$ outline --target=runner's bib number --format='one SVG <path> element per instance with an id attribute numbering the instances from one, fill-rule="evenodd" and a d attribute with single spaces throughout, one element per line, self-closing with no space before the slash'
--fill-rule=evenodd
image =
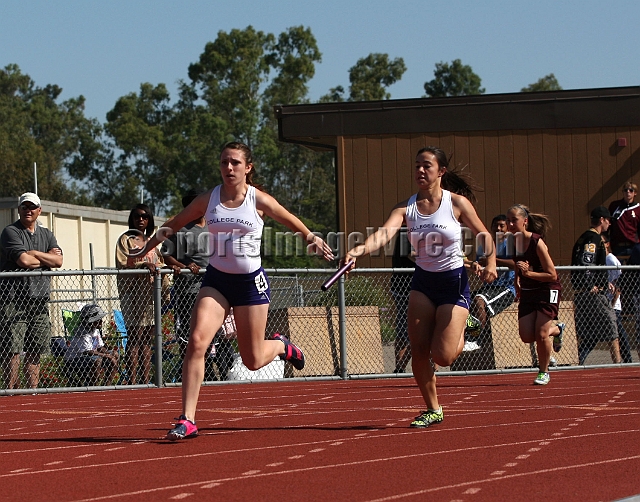
<path id="1" fill-rule="evenodd" d="M 255 282 L 258 293 L 264 293 L 269 287 L 269 285 L 266 278 L 264 274 L 265 273 L 261 271 L 255 278 Z"/>

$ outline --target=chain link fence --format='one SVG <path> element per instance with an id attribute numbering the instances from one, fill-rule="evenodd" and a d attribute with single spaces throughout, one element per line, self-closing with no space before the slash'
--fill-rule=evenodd
<path id="1" fill-rule="evenodd" d="M 176 278 L 167 269 L 155 276 L 144 270 L 94 270 L 46 272 L 6 272 L 0 274 L 0 361 L 2 365 L 0 394 L 99 387 L 180 385 L 181 367 L 188 336 L 190 313 L 202 278 L 185 270 Z M 361 378 L 411 372 L 410 353 L 406 331 L 406 309 L 411 276 L 411 269 L 358 269 L 325 293 L 319 288 L 328 275 L 327 270 L 268 270 L 272 294 L 266 337 L 276 332 L 286 335 L 306 353 L 306 367 L 299 371 L 279 359 L 259 370 L 250 372 L 239 358 L 232 319 L 216 334 L 207 356 L 205 382 L 219 382 L 290 378 Z M 558 322 L 565 324 L 563 349 L 552 355 L 552 366 L 574 367 L 638 362 L 638 326 L 640 322 L 640 267 L 622 267 L 623 274 L 618 280 L 619 288 L 604 288 L 587 291 L 574 290 L 570 275 L 587 273 L 594 268 L 557 267 L 562 288 Z M 451 367 L 438 368 L 438 372 L 520 371 L 537 366 L 535 347 L 523 343 L 518 336 L 517 304 L 510 295 L 501 296 L 471 276 L 472 295 L 485 299 L 485 316 L 478 310 L 479 300 L 472 300 L 471 313 L 480 323 L 470 322 L 465 335 L 465 349 Z M 89 315 L 87 305 L 98 305 L 100 312 Z M 610 309 L 619 296 L 621 302 L 620 311 Z M 618 270 L 598 266 L 598 270 Z"/>

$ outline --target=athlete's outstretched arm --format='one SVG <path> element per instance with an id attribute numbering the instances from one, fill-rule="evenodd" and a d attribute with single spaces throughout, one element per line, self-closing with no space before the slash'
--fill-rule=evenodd
<path id="1" fill-rule="evenodd" d="M 349 261 L 353 261 L 353 269 L 357 258 L 378 250 L 389 242 L 399 230 L 405 218 L 407 203 L 407 199 L 394 207 L 385 223 L 375 232 L 367 237 L 364 243 L 356 246 L 347 252 L 341 262 L 344 264 Z"/>
<path id="2" fill-rule="evenodd" d="M 321 255 L 328 261 L 334 260 L 333 252 L 327 243 L 320 237 L 312 233 L 304 223 L 280 204 L 275 198 L 261 191 L 256 191 L 256 209 L 265 215 L 284 225 L 294 232 L 303 235 L 307 242 L 313 245 L 316 249 L 316 254 Z"/>

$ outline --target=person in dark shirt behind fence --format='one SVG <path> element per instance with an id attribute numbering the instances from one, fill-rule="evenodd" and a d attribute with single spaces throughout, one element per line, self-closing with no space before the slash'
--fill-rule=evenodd
<path id="1" fill-rule="evenodd" d="M 482 285 L 474 295 L 472 299 L 472 306 L 470 310 L 470 319 L 467 323 L 467 331 L 483 344 L 491 341 L 490 329 L 490 319 L 503 311 L 515 301 L 516 294 L 515 285 L 515 271 L 509 270 L 498 273 L 498 278 L 492 283 Z M 507 231 L 507 217 L 503 213 L 494 217 L 491 224 L 491 232 L 496 248 L 496 262 L 498 266 L 514 269 L 515 265 L 508 248 L 508 243 L 504 235 Z M 470 264 L 471 271 L 476 273 L 479 267 L 485 266 L 487 261 L 481 246 L 477 251 L 477 260 Z M 474 350 L 479 347 L 477 341 L 470 341 L 465 343 L 471 345 L 470 349 Z"/>
<path id="2" fill-rule="evenodd" d="M 186 225 L 164 242 L 161 250 L 166 264 L 173 269 L 175 276 L 172 295 L 176 325 L 176 337 L 180 350 L 180 356 L 183 361 L 186 352 L 189 336 L 191 314 L 199 292 L 204 275 L 199 274 L 200 269 L 206 268 L 209 262 L 210 251 L 209 246 L 209 230 L 204 215 Z M 222 328 L 214 339 L 214 359 L 219 368 L 221 379 L 225 379 L 233 360 L 234 350 L 229 339 L 224 336 Z M 186 192 L 181 201 L 184 209 L 196 198 L 207 190 L 196 188 Z M 180 273 L 184 269 L 189 269 L 191 273 Z M 177 378 L 181 380 L 181 370 Z"/>
<path id="3" fill-rule="evenodd" d="M 0 350 L 5 388 L 14 389 L 18 385 L 20 354 L 24 351 L 24 367 L 28 388 L 37 388 L 39 380 L 40 356 L 49 351 L 50 337 L 50 323 L 48 307 L 50 291 L 50 277 L 21 277 L 1 280 L 0 297 Z M 4 272 L 11 271 L 25 271 L 48 270 L 61 267 L 63 262 L 62 252 L 52 232 L 39 224 L 37 220 L 41 213 L 41 201 L 35 193 L 26 192 L 20 196 L 18 204 L 19 220 L 4 228 L 0 237 L 0 270 Z"/>
<path id="4" fill-rule="evenodd" d="M 395 366 L 394 373 L 404 373 L 411 358 L 411 351 L 409 342 L 407 314 L 411 281 L 414 272 L 393 272 L 391 279 L 391 292 L 396 306 L 395 339 L 394 345 L 395 349 Z M 407 236 L 407 230 L 406 226 L 400 229 L 394 245 L 394 252 L 392 258 L 392 264 L 393 268 L 414 268 L 416 263 L 411 259 L 412 253 L 412 248 Z"/>
<path id="5" fill-rule="evenodd" d="M 616 316 L 610 302 L 606 295 L 609 287 L 608 271 L 581 270 L 572 272 L 571 281 L 574 291 L 574 311 L 576 331 L 578 340 L 578 354 L 579 364 L 583 365 L 588 355 L 600 341 L 608 342 L 613 363 L 621 363 Z M 591 211 L 591 227 L 581 235 L 574 245 L 572 255 L 572 266 L 583 266 L 606 265 L 606 249 L 600 233 L 609 230 L 611 214 L 606 207 L 600 206 Z"/>
<path id="6" fill-rule="evenodd" d="M 614 255 L 620 257 L 624 260 L 630 255 L 632 247 L 639 241 L 638 236 L 638 229 L 640 222 L 640 204 L 634 201 L 638 188 L 636 184 L 631 182 L 626 182 L 623 186 L 623 198 L 612 202 L 609 207 L 609 211 L 611 214 L 611 227 L 609 231 L 611 241 L 612 251 Z"/>

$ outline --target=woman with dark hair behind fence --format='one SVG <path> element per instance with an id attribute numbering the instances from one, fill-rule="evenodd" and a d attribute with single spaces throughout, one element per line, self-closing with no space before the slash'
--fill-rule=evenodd
<path id="1" fill-rule="evenodd" d="M 425 428 L 443 421 L 443 411 L 438 402 L 434 364 L 448 367 L 461 353 L 464 343 L 464 332 L 470 303 L 468 279 L 463 260 L 461 222 L 477 234 L 483 232 L 486 237 L 484 246 L 487 256 L 487 266 L 478 270 L 478 276 L 490 283 L 497 277 L 493 242 L 468 197 L 452 193 L 448 188 L 473 196 L 469 183 L 455 173 L 448 170 L 449 160 L 443 150 L 430 146 L 419 150 L 416 156 L 414 177 L 419 192 L 394 206 L 385 224 L 361 244 L 348 251 L 343 259 L 343 263 L 357 259 L 380 248 L 390 241 L 406 220 L 408 236 L 415 253 L 415 271 L 412 278 L 408 309 L 408 329 L 411 349 L 413 373 L 427 408 L 410 423 L 411 427 Z"/>
<path id="2" fill-rule="evenodd" d="M 549 367 L 552 349 L 559 351 L 562 344 L 562 332 L 563 324 L 556 325 L 554 321 L 558 316 L 561 288 L 553 262 L 543 239 L 551 226 L 547 215 L 532 213 L 525 205 L 517 204 L 510 207 L 507 213 L 507 225 L 510 232 L 516 235 L 516 255 L 514 259 L 516 275 L 515 283 L 517 295 L 519 299 L 518 314 L 520 339 L 526 343 L 536 342 L 539 370 L 533 384 L 544 385 L 549 383 Z M 554 337 L 552 345 L 551 337 Z"/>
<path id="3" fill-rule="evenodd" d="M 125 382 L 133 385 L 137 383 L 139 360 L 142 367 L 143 383 L 149 383 L 150 376 L 152 344 L 154 339 L 155 325 L 153 298 L 153 286 L 154 276 L 149 274 L 139 275 L 117 275 L 117 281 L 121 308 L 128 334 L 125 356 Z M 165 265 L 162 256 L 155 247 L 142 254 L 134 256 L 135 252 L 141 250 L 153 233 L 155 225 L 152 211 L 148 205 L 138 203 L 131 211 L 128 219 L 129 229 L 119 238 L 116 248 L 116 265 L 118 269 L 147 269 L 152 271 Z"/>
<path id="4" fill-rule="evenodd" d="M 296 369 L 301 370 L 305 363 L 302 351 L 282 335 L 276 334 L 265 340 L 265 334 L 270 296 L 269 281 L 261 264 L 260 249 L 264 215 L 268 216 L 304 237 L 314 252 L 328 260 L 334 259 L 331 250 L 322 238 L 313 234 L 302 221 L 279 204 L 277 200 L 258 188 L 253 181 L 254 165 L 250 148 L 243 143 L 233 142 L 225 145 L 221 152 L 219 168 L 223 183 L 197 197 L 175 217 L 168 221 L 146 245 L 142 253 L 152 249 L 159 243 L 188 223 L 206 215 L 208 228 L 211 235 L 212 248 L 206 273 L 190 319 L 190 332 L 182 373 L 182 413 L 178 418 L 174 428 L 167 433 L 167 439 L 174 440 L 197 436 L 198 431 L 195 421 L 196 408 L 205 370 L 205 355 L 215 335 L 232 308 L 236 324 L 238 348 L 243 362 L 249 369 L 256 370 L 270 363 L 279 356 L 289 361 Z"/>

